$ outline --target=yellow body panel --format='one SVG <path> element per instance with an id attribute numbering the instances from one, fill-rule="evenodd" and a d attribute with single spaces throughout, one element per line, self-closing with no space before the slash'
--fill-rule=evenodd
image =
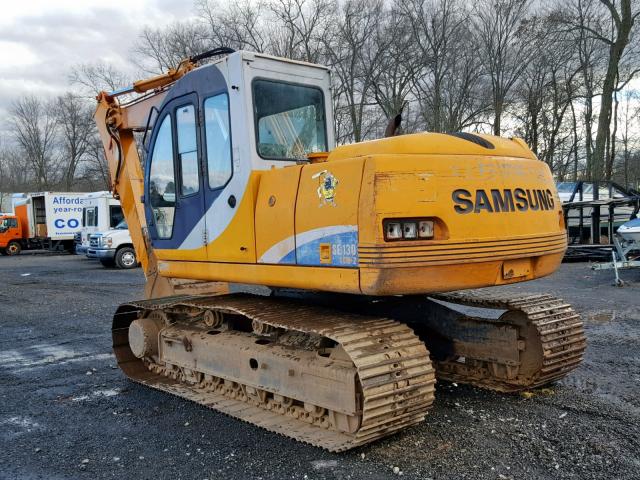
<path id="1" fill-rule="evenodd" d="M 200 280 L 211 280 L 216 279 L 228 282 L 264 285 L 271 287 L 284 287 L 348 293 L 360 293 L 358 269 L 315 267 L 301 267 L 285 265 L 269 265 L 218 263 L 186 262 L 169 261 L 159 263 L 159 274 L 166 277 Z"/>
<path id="2" fill-rule="evenodd" d="M 357 267 L 356 255 L 358 220 L 358 207 L 364 160 L 359 158 L 307 165 L 302 170 L 296 204 L 296 240 L 297 263 L 307 265 L 335 265 L 343 267 Z M 324 241 L 331 238 L 339 238 L 342 235 L 351 236 L 353 240 L 339 243 Z M 306 241 L 310 243 L 311 247 L 302 245 Z M 308 241 L 316 238 L 316 242 Z"/>
<path id="3" fill-rule="evenodd" d="M 466 140 L 439 134 L 419 134 L 339 147 L 323 162 L 253 173 L 237 213 L 223 234 L 208 245 L 208 263 L 197 263 L 198 258 L 186 252 L 180 261 L 162 262 L 159 269 L 162 276 L 223 281 L 374 295 L 426 293 L 513 283 L 550 274 L 557 268 L 566 248 L 566 238 L 559 199 L 548 167 L 534 157 L 521 141 L 487 137 L 496 148 L 489 150 Z M 387 241 L 384 237 L 383 220 L 397 218 L 427 218 L 436 222 L 434 239 Z M 517 191 L 524 192 L 526 209 L 520 201 Z"/>
<path id="4" fill-rule="evenodd" d="M 374 153 L 378 155 L 421 155 L 425 154 L 442 155 L 467 155 L 476 156 L 499 155 L 514 158 L 525 158 L 536 159 L 535 155 L 529 150 L 525 142 L 518 138 L 510 139 L 487 135 L 475 135 L 490 141 L 495 148 L 490 150 L 472 142 L 451 135 L 434 133 L 416 133 L 418 134 L 403 135 L 364 142 L 341 146 L 335 149 L 331 154 L 329 158 L 334 161 L 339 159 L 352 158 L 369 155 Z"/>
<path id="5" fill-rule="evenodd" d="M 271 257 L 284 257 L 294 245 L 295 229 L 295 206 L 299 179 L 302 166 L 296 166 L 286 168 L 266 171 L 261 175 L 259 191 L 257 197 L 255 217 L 256 245 L 257 258 L 260 263 L 271 263 Z"/>
<path id="6" fill-rule="evenodd" d="M 254 217 L 255 219 L 255 204 L 257 196 L 261 172 L 253 172 L 249 179 L 244 194 L 236 206 L 237 211 L 230 224 L 224 232 L 208 244 L 207 248 L 209 261 L 247 263 L 255 263 L 256 259 Z"/>
<path id="7" fill-rule="evenodd" d="M 523 157 L 444 155 L 412 155 L 407 158 L 396 155 L 382 155 L 369 158 L 364 174 L 360 208 L 359 256 L 362 293 L 379 294 L 416 293 L 478 287 L 532 279 L 554 272 L 566 250 L 566 235 L 562 221 L 562 211 L 549 169 L 540 161 Z M 456 213 L 451 193 L 464 189 L 474 195 L 478 190 L 485 191 L 492 203 L 491 192 L 517 189 L 551 191 L 553 208 L 518 211 L 514 200 L 513 210 L 499 212 L 485 210 Z M 383 219 L 397 217 L 427 217 L 436 220 L 435 238 L 431 240 L 384 242 Z M 507 268 L 506 276 L 502 274 L 503 261 L 528 257 L 529 268 Z"/>
<path id="8" fill-rule="evenodd" d="M 153 249 L 159 261 L 160 260 L 189 261 L 193 261 L 208 262 L 208 246 L 203 245 L 202 247 L 195 249 Z"/>

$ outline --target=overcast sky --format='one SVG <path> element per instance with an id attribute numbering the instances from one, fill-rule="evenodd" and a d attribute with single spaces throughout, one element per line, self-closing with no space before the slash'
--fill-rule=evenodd
<path id="1" fill-rule="evenodd" d="M 71 67 L 79 63 L 89 63 L 99 60 L 109 63 L 122 70 L 132 70 L 128 52 L 143 26 L 161 26 L 176 20 L 187 18 L 193 14 L 193 0 L 3 0 L 0 18 L 0 113 L 8 107 L 13 100 L 25 94 L 48 95 L 58 95 L 70 88 L 68 77 Z"/>

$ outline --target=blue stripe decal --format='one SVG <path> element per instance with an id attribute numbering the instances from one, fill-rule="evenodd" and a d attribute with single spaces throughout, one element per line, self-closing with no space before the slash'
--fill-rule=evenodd
<path id="1" fill-rule="evenodd" d="M 296 254 L 295 250 L 292 250 L 279 261 L 278 263 L 283 264 L 295 264 L 296 262 Z"/>
<path id="2" fill-rule="evenodd" d="M 358 231 L 350 231 L 340 233 L 327 235 L 298 246 L 295 251 L 297 263 L 298 265 L 327 266 L 358 267 Z M 325 249 L 324 261 L 321 261 L 320 251 L 322 244 Z M 281 262 L 290 257 L 289 253 Z M 330 250 L 330 255 L 326 255 Z"/>

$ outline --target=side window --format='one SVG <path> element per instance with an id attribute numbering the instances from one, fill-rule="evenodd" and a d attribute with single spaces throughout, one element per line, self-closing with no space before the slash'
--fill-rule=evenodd
<path id="1" fill-rule="evenodd" d="M 196 131 L 196 123 L 195 110 L 193 105 L 179 107 L 176 111 L 176 122 L 178 146 L 178 156 L 180 164 L 181 180 L 180 189 L 181 195 L 186 196 L 199 192 L 199 180 L 197 150 Z"/>
<path id="2" fill-rule="evenodd" d="M 9 228 L 16 228 L 18 225 L 17 220 L 16 218 L 12 218 L 10 219 L 9 220 Z"/>
<path id="3" fill-rule="evenodd" d="M 229 105 L 227 93 L 207 98 L 204 102 L 205 132 L 209 188 L 214 189 L 224 186 L 232 175 L 230 126 L 229 117 Z"/>
<path id="4" fill-rule="evenodd" d="M 122 221 L 124 217 L 121 206 L 111 206 L 109 207 L 110 213 L 110 228 L 114 228 Z"/>
<path id="5" fill-rule="evenodd" d="M 94 208 L 94 224 L 95 226 L 99 226 L 99 217 L 98 219 L 99 210 L 97 206 L 95 207 Z"/>
<path id="6" fill-rule="evenodd" d="M 96 207 L 92 207 L 88 209 L 86 209 L 86 225 L 90 227 L 93 227 L 97 225 L 96 216 Z"/>
<path id="7" fill-rule="evenodd" d="M 162 122 L 156 139 L 151 158 L 149 185 L 149 200 L 152 211 L 158 238 L 168 238 L 172 236 L 176 194 L 173 155 L 173 140 L 170 115 L 167 115 Z"/>
<path id="8" fill-rule="evenodd" d="M 320 89 L 312 86 L 297 85 L 278 81 L 256 79 L 253 83 L 254 112 L 256 123 L 256 136 L 258 153 L 262 158 L 288 160 L 306 160 L 309 153 L 327 151 L 327 143 L 325 111 L 323 94 Z"/>

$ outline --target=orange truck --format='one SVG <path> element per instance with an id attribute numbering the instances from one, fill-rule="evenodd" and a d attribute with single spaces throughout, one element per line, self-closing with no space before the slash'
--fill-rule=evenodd
<path id="1" fill-rule="evenodd" d="M 65 250 L 73 252 L 75 233 L 82 228 L 82 216 L 84 201 L 86 194 L 74 192 L 41 192 L 27 195 L 14 203 L 14 214 L 5 214 L 0 217 L 0 255 L 18 255 L 22 250 L 31 249 L 38 249 Z"/>

